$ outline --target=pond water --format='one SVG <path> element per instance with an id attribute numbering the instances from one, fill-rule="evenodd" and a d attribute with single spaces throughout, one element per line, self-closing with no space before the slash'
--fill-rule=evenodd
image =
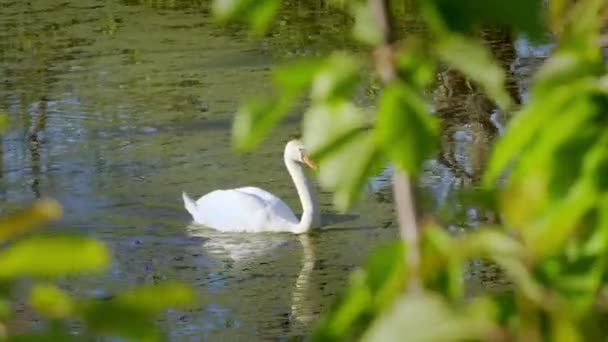
<path id="1" fill-rule="evenodd" d="M 274 34 L 257 40 L 238 27 L 220 27 L 212 23 L 206 1 L 86 0 L 75 2 L 57 0 L 23 1 L 8 0 L 0 2 L 0 111 L 10 114 L 11 124 L 0 140 L 0 212 L 8 211 L 41 196 L 54 197 L 63 204 L 66 213 L 53 231 L 78 231 L 104 240 L 112 249 L 114 260 L 111 270 L 104 275 L 67 280 L 61 285 L 78 294 L 97 295 L 136 285 L 175 279 L 195 286 L 202 302 L 193 309 L 169 311 L 159 322 L 172 340 L 260 340 L 303 336 L 346 283 L 349 272 L 361 264 L 371 249 L 397 236 L 388 183 L 390 169 L 373 180 L 374 193 L 365 193 L 356 207 L 344 215 L 333 212 L 329 193 L 319 192 L 326 225 L 322 231 L 300 237 L 284 234 L 224 234 L 193 226 L 181 202 L 182 189 L 197 197 L 213 189 L 257 185 L 283 198 L 297 213 L 301 208 L 281 158 L 284 144 L 298 129 L 297 113 L 272 133 L 257 151 L 243 155 L 234 154 L 230 145 L 231 119 L 241 99 L 270 92 L 270 67 L 293 56 L 316 54 L 342 45 L 348 19 L 319 4 L 292 3 L 280 17 Z M 500 131 L 505 118 L 477 91 L 448 69 L 440 74 L 440 85 L 434 95 L 438 113 L 444 118 L 442 151 L 436 160 L 429 161 L 421 185 L 439 206 L 454 188 L 476 183 L 486 156 L 488 144 Z M 510 71 L 510 87 L 516 95 L 525 93 L 527 75 L 547 53 L 542 47 L 533 49 L 522 40 L 515 46 L 498 33 L 491 33 L 487 39 Z M 472 210 L 463 226 L 475 224 L 492 216 Z"/>

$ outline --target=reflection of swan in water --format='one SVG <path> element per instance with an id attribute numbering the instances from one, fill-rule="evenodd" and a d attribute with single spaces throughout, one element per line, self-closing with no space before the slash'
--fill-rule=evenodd
<path id="1" fill-rule="evenodd" d="M 313 305 L 309 297 L 310 281 L 311 274 L 314 268 L 315 262 L 315 255 L 313 247 L 311 243 L 311 237 L 306 234 L 297 236 L 303 248 L 302 261 L 302 267 L 296 280 L 293 290 L 292 295 L 291 316 L 307 326 L 315 317 Z"/>
<path id="2" fill-rule="evenodd" d="M 256 187 L 247 187 L 225 190 L 212 191 L 195 201 L 184 192 L 183 199 L 185 207 L 196 223 L 224 232 L 289 232 L 298 234 L 306 232 L 311 228 L 320 226 L 320 217 L 314 191 L 311 183 L 307 178 L 302 165 L 307 165 L 314 168 L 314 164 L 308 159 L 304 145 L 298 140 L 291 140 L 286 144 L 283 157 L 287 169 L 293 181 L 302 205 L 303 212 L 300 221 L 286 203 L 271 193 Z"/>
<path id="3" fill-rule="evenodd" d="M 205 239 L 203 246 L 204 250 L 213 256 L 221 258 L 236 264 L 253 260 L 264 255 L 281 246 L 289 243 L 290 235 L 284 234 L 252 234 L 230 233 L 220 232 L 195 225 L 191 225 L 186 228 L 190 236 L 201 237 Z"/>
<path id="4" fill-rule="evenodd" d="M 187 227 L 189 235 L 206 238 L 203 245 L 206 252 L 221 259 L 228 260 L 235 266 L 262 257 L 277 248 L 293 243 L 293 235 L 281 234 L 234 234 L 218 232 L 210 229 L 205 229 L 195 225 Z M 297 236 L 302 248 L 301 267 L 292 290 L 291 319 L 307 325 L 315 318 L 315 303 L 310 300 L 310 286 L 311 276 L 315 263 L 315 255 L 311 236 L 307 234 L 302 234 Z"/>

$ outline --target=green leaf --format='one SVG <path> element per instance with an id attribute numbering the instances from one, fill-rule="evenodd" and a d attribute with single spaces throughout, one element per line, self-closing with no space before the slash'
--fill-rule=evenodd
<path id="1" fill-rule="evenodd" d="M 50 318 L 64 318 L 71 314 L 74 306 L 70 297 L 67 293 L 51 284 L 35 284 L 31 291 L 30 298 L 30 302 L 33 308 L 39 313 Z"/>
<path id="2" fill-rule="evenodd" d="M 1 133 L 8 127 L 9 123 L 9 117 L 7 113 L 1 112 L 0 113 L 0 133 Z"/>
<path id="3" fill-rule="evenodd" d="M 556 87 L 550 92 L 533 99 L 522 111 L 517 114 L 511 120 L 505 134 L 496 142 L 492 155 L 485 172 L 484 177 L 484 184 L 489 187 L 496 182 L 510 162 L 526 147 L 535 139 L 547 123 L 556 121 L 556 115 L 562 113 L 564 109 L 570 106 L 569 103 L 582 94 L 589 85 L 588 81 L 582 80 L 577 82 L 566 85 Z"/>
<path id="4" fill-rule="evenodd" d="M 360 3 L 356 2 L 351 5 L 351 11 L 355 19 L 355 22 L 353 28 L 353 36 L 360 42 L 373 46 L 380 44 L 383 40 L 383 34 L 376 24 L 371 12 L 369 5 L 366 3 Z"/>
<path id="5" fill-rule="evenodd" d="M 321 321 L 314 333 L 313 340 L 319 341 L 340 340 L 356 340 L 357 335 L 361 334 L 372 323 L 375 316 L 389 308 L 402 291 L 406 277 L 405 262 L 405 247 L 402 241 L 393 241 L 375 249 L 366 263 L 364 270 L 359 270 L 351 274 L 349 285 L 346 291 L 332 307 L 330 311 Z"/>
<path id="6" fill-rule="evenodd" d="M 273 80 L 275 84 L 280 91 L 276 98 L 252 99 L 240 107 L 234 119 L 232 130 L 232 138 L 235 148 L 242 151 L 254 149 L 271 130 L 288 112 L 304 91 L 310 86 L 321 63 L 318 59 L 314 59 L 299 60 L 283 65 L 275 69 L 273 75 Z"/>
<path id="7" fill-rule="evenodd" d="M 89 303 L 83 310 L 83 315 L 88 327 L 93 331 L 108 336 L 129 338 L 138 341 L 162 341 L 161 334 L 157 326 L 154 324 L 152 315 L 136 307 L 119 305 L 113 302 L 105 302 L 103 303 Z"/>
<path id="8" fill-rule="evenodd" d="M 212 4 L 212 10 L 215 18 L 219 19 L 220 21 L 224 21 L 232 19 L 241 14 L 244 10 L 253 0 L 214 0 Z"/>
<path id="9" fill-rule="evenodd" d="M 315 160 L 322 156 L 317 155 L 319 151 L 331 149 L 337 147 L 335 142 L 342 139 L 343 136 L 351 134 L 352 131 L 357 131 L 366 126 L 366 115 L 362 110 L 350 102 L 344 101 L 334 103 L 320 104 L 311 106 L 305 114 L 303 121 L 303 139 L 306 146 Z"/>
<path id="10" fill-rule="evenodd" d="M 349 286 L 330 311 L 322 320 L 315 331 L 313 337 L 313 341 L 332 341 L 353 340 L 353 336 L 365 328 L 369 323 L 370 317 L 368 313 L 371 306 L 371 294 L 369 289 L 366 284 L 366 277 L 364 271 L 360 270 L 352 273 L 350 276 Z"/>
<path id="11" fill-rule="evenodd" d="M 577 1 L 572 3 L 568 6 L 567 19 L 564 26 L 565 34 L 562 35 L 561 43 L 570 44 L 588 52 L 590 47 L 597 58 L 602 59 L 602 54 L 597 43 L 597 35 L 605 26 L 605 16 L 606 4 L 605 0 L 587 0 L 585 1 Z M 585 17 L 585 21 L 580 19 Z"/>
<path id="12" fill-rule="evenodd" d="M 215 18 L 222 22 L 233 20 L 238 20 L 248 22 L 255 34 L 262 34 L 266 31 L 281 5 L 280 0 L 214 0 L 212 6 L 212 10 Z"/>
<path id="13" fill-rule="evenodd" d="M 436 18 L 430 18 L 433 16 L 437 16 L 442 19 L 440 21 L 444 27 L 431 26 L 437 30 L 461 31 L 459 32 L 469 33 L 485 24 L 493 25 L 495 27 L 507 27 L 526 34 L 530 37 L 538 39 L 544 33 L 542 21 L 543 16 L 541 0 L 523 0 L 501 1 L 469 0 L 430 0 L 426 1 L 422 1 L 423 6 L 433 6 L 432 14 L 422 11 L 427 16 L 424 18 L 432 24 L 436 23 Z"/>
<path id="14" fill-rule="evenodd" d="M 453 35 L 446 35 L 440 39 L 437 46 L 437 50 L 441 58 L 450 65 L 457 69 L 470 79 L 480 84 L 491 99 L 495 100 L 498 105 L 504 109 L 508 109 L 513 105 L 513 101 L 505 88 L 505 72 L 500 65 L 497 64 L 489 50 L 479 42 L 461 35 L 451 34 Z"/>
<path id="15" fill-rule="evenodd" d="M 361 340 L 366 341 L 451 341 L 474 340 L 487 340 L 496 327 L 493 321 L 494 306 L 489 300 L 477 299 L 463 309 L 453 309 L 441 296 L 431 293 L 405 295 L 396 301 L 391 309 L 377 319 Z"/>
<path id="16" fill-rule="evenodd" d="M 584 174 L 570 189 L 563 199 L 555 201 L 548 213 L 535 225 L 528 228 L 527 238 L 533 252 L 538 256 L 546 256 L 560 251 L 564 245 L 572 236 L 585 215 L 589 212 L 600 198 L 595 186 L 594 177 L 602 160 L 607 155 L 606 142 L 605 140 L 599 143 L 587 152 L 584 161 Z"/>
<path id="17" fill-rule="evenodd" d="M 382 166 L 383 162 L 375 141 L 373 134 L 370 132 L 362 132 L 351 139 L 340 148 L 336 149 L 333 153 L 320 161 L 319 180 L 322 185 L 334 191 L 333 201 L 335 206 L 340 210 L 347 210 L 359 196 L 368 177 L 379 170 Z"/>
<path id="18" fill-rule="evenodd" d="M 357 58 L 352 55 L 345 52 L 335 52 L 324 62 L 318 70 L 312 83 L 311 96 L 312 100 L 320 102 L 346 98 L 352 96 L 358 84 L 359 78 L 360 64 Z"/>
<path id="19" fill-rule="evenodd" d="M 587 257 L 578 256 L 570 260 L 566 257 L 562 257 L 556 260 L 559 270 L 547 278 L 547 282 L 556 290 L 561 294 L 562 300 L 567 301 L 567 305 L 571 316 L 581 318 L 588 313 L 596 303 L 597 297 L 597 292 L 601 288 L 605 264 L 604 257 L 591 256 Z"/>
<path id="20" fill-rule="evenodd" d="M 608 250 L 608 194 L 603 194 L 598 201 L 597 217 L 597 224 L 594 228 L 591 236 L 586 242 L 583 248 L 583 253 L 586 255 L 590 255 L 594 254 L 605 255 Z"/>
<path id="21" fill-rule="evenodd" d="M 82 338 L 78 338 L 71 333 L 66 327 L 53 327 L 39 330 L 20 334 L 10 335 L 9 341 L 14 342 L 71 342 L 82 341 Z"/>
<path id="22" fill-rule="evenodd" d="M 247 16 L 249 22 L 254 32 L 261 35 L 266 32 L 271 23 L 279 9 L 281 4 L 281 0 L 255 0 L 247 10 L 248 15 Z"/>
<path id="23" fill-rule="evenodd" d="M 573 318 L 570 313 L 564 310 L 551 313 L 551 318 L 552 336 L 554 341 L 559 342 L 575 342 L 589 340 L 582 336 L 580 327 L 579 326 L 579 321 Z"/>
<path id="24" fill-rule="evenodd" d="M 367 178 L 377 167 L 381 166 L 381 159 L 371 131 L 367 129 L 365 114 L 350 102 L 340 101 L 312 106 L 305 115 L 303 125 L 303 139 L 306 146 L 311 151 L 312 157 L 319 165 L 319 179 L 321 186 L 334 191 L 334 204 L 341 210 L 348 208 L 358 196 Z"/>
<path id="25" fill-rule="evenodd" d="M 431 155 L 435 148 L 438 131 L 438 125 L 435 118 L 431 116 L 427 105 L 418 94 L 406 84 L 397 82 L 388 85 L 382 94 L 379 103 L 377 125 L 376 131 L 378 140 L 386 153 L 393 162 L 402 169 L 412 174 L 417 174 L 419 168 L 423 161 Z"/>
<path id="26" fill-rule="evenodd" d="M 56 201 L 49 199 L 41 199 L 33 203 L 30 207 L 0 218 L 0 241 L 5 241 L 31 231 L 31 230 L 41 228 L 43 224 L 45 224 L 60 217 L 62 212 L 61 205 Z"/>
<path id="27" fill-rule="evenodd" d="M 396 61 L 400 78 L 403 82 L 419 89 L 424 89 L 430 85 L 435 80 L 436 76 L 435 64 L 433 59 L 425 53 L 427 46 L 418 39 L 410 39 L 406 44 L 399 49 Z"/>
<path id="28" fill-rule="evenodd" d="M 407 275 L 405 262 L 406 254 L 406 250 L 403 241 L 397 240 L 377 247 L 368 259 L 365 265 L 365 269 L 367 274 L 367 284 L 373 296 L 373 304 L 376 310 L 383 310 L 391 305 L 404 288 Z"/>
<path id="29" fill-rule="evenodd" d="M 601 75 L 604 70 L 602 58 L 589 58 L 578 51 L 567 50 L 557 52 L 543 64 L 539 71 L 535 74 L 533 92 L 535 95 L 545 91 L 553 89 L 557 86 L 564 84 L 571 84 L 579 79 L 595 75 Z"/>
<path id="30" fill-rule="evenodd" d="M 161 340 L 160 332 L 154 323 L 154 316 L 169 308 L 186 307 L 194 304 L 196 299 L 192 288 L 178 283 L 169 282 L 157 285 L 138 287 L 118 295 L 109 301 L 105 302 L 94 301 L 87 303 L 80 308 L 82 315 L 92 330 L 110 336 L 118 336 L 147 341 L 154 341 Z"/>
<path id="31" fill-rule="evenodd" d="M 490 257 L 495 256 L 515 258 L 519 258 L 525 256 L 525 251 L 524 247 L 519 241 L 508 235 L 506 232 L 497 230 L 490 227 L 480 227 L 478 232 L 470 235 L 464 238 L 464 241 L 459 242 L 458 245 L 467 250 L 466 254 L 467 258 L 482 256 Z"/>
<path id="32" fill-rule="evenodd" d="M 38 236 L 21 240 L 0 251 L 0 278 L 12 278 L 22 276 L 48 277 L 87 272 L 96 272 L 103 271 L 108 265 L 110 258 L 108 250 L 105 244 L 97 240 L 83 237 L 69 236 Z"/>
<path id="33" fill-rule="evenodd" d="M 262 140 L 271 130 L 287 113 L 289 107 L 286 99 L 276 100 L 264 99 L 262 100 L 253 100 L 240 107 L 234 119 L 232 130 L 232 135 L 233 145 L 239 150 L 243 151 L 252 149 L 258 145 Z"/>
<path id="34" fill-rule="evenodd" d="M 126 307 L 133 307 L 150 314 L 155 314 L 167 308 L 184 307 L 192 305 L 197 300 L 191 287 L 179 283 L 169 282 L 151 286 L 142 286 L 121 294 L 117 296 L 114 300 L 118 305 Z"/>
<path id="35" fill-rule="evenodd" d="M 273 81 L 279 90 L 295 97 L 308 90 L 315 76 L 317 71 L 322 64 L 322 61 L 317 58 L 311 58 L 299 59 L 280 66 L 274 69 L 273 74 Z"/>

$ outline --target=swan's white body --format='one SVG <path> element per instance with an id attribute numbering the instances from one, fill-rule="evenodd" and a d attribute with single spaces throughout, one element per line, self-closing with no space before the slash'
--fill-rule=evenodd
<path id="1" fill-rule="evenodd" d="M 184 205 L 187 211 L 192 215 L 194 222 L 220 231 L 231 232 L 290 232 L 298 234 L 303 233 L 320 224 L 320 215 L 312 185 L 305 175 L 302 164 L 312 165 L 305 155 L 305 149 L 299 140 L 292 140 L 285 146 L 284 157 L 285 164 L 291 176 L 301 201 L 303 213 L 300 221 L 286 203 L 276 196 L 262 189 L 255 187 L 245 187 L 227 190 L 214 190 L 195 201 L 183 192 Z"/>

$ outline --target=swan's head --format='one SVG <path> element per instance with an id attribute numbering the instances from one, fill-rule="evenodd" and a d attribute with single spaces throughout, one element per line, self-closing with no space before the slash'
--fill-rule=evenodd
<path id="1" fill-rule="evenodd" d="M 303 143 L 298 138 L 293 140 L 289 141 L 286 145 L 284 152 L 284 158 L 287 160 L 291 160 L 306 165 L 312 169 L 316 169 L 316 164 L 309 158 L 305 147 Z"/>

